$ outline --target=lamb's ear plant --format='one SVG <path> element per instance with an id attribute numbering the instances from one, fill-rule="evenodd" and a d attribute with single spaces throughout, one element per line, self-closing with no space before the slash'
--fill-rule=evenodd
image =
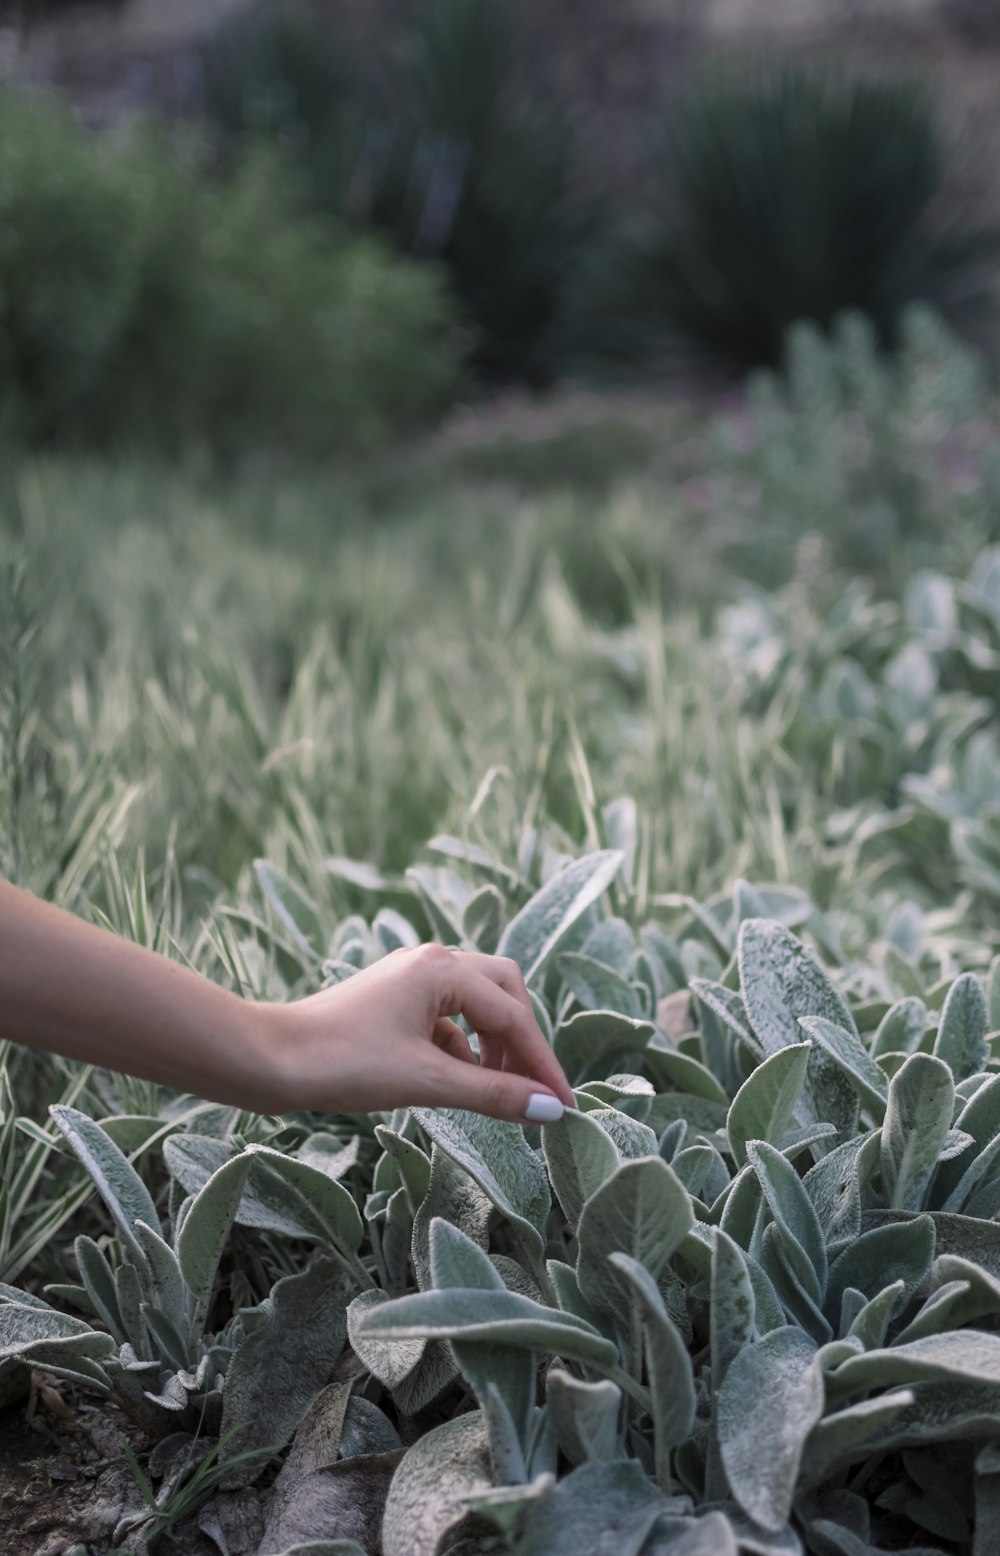
<path id="1" fill-rule="evenodd" d="M 558 954 L 541 984 L 557 1049 L 580 1054 L 579 1110 L 519 1146 L 519 1130 L 462 1114 L 414 1110 L 420 1140 L 493 1207 L 471 1236 L 446 1219 L 430 1220 L 430 1264 L 412 1240 L 419 1293 L 354 1299 L 350 1329 L 356 1352 L 390 1392 L 433 1343 L 453 1356 L 452 1385 L 476 1403 L 459 1447 L 442 1427 L 405 1457 L 390 1502 L 388 1550 L 403 1551 L 400 1514 L 420 1488 L 434 1512 L 406 1552 L 434 1553 L 474 1516 L 487 1519 L 519 1551 L 578 1549 L 583 1524 L 629 1505 L 615 1529 L 626 1551 L 800 1550 L 800 1539 L 840 1541 L 824 1492 L 852 1464 L 882 1453 L 894 1464 L 934 1442 L 960 1440 L 980 1409 L 1000 1428 L 1000 1394 L 991 1382 L 974 1384 L 970 1357 L 982 1340 L 985 1370 L 992 1366 L 988 1334 L 967 1329 L 1000 1311 L 1000 1240 L 990 1219 L 967 1211 L 992 1205 L 999 1106 L 982 983 L 970 973 L 894 1002 L 857 999 L 846 967 L 829 972 L 785 924 L 759 917 L 762 894 L 743 886 L 725 906 L 694 910 L 674 934 L 637 932 L 611 914 L 592 921 L 575 949 Z M 644 1017 L 683 992 L 690 966 L 689 1014 L 678 1038 Z M 427 1477 L 434 1455 L 468 1467 L 439 1489 Z M 569 1049 L 559 1035 L 577 1024 L 593 1043 Z M 650 979 L 651 1005 L 630 988 L 629 971 Z M 608 1069 L 626 1053 L 641 1070 L 632 1076 Z M 435 1174 L 404 1172 L 407 1194 Z M 807 924 L 810 907 L 790 900 L 788 911 Z M 629 1038 L 607 1045 L 626 1021 Z"/>
<path id="2" fill-rule="evenodd" d="M 579 860 L 536 846 L 527 876 L 453 840 L 438 840 L 450 863 L 411 874 L 412 914 L 467 937 L 488 923 L 490 940 L 523 969 L 543 1033 L 568 1065 L 579 1105 L 556 1124 L 532 1129 L 459 1110 L 413 1107 L 364 1119 L 277 1122 L 265 1139 L 199 1127 L 174 1128 L 161 1147 L 169 1178 L 163 1209 L 105 1127 L 70 1106 L 54 1108 L 54 1122 L 104 1202 L 112 1234 L 76 1238 L 78 1281 L 47 1292 L 87 1316 L 70 1318 L 39 1297 L 0 1287 L 0 1353 L 119 1400 L 155 1434 L 206 1430 L 225 1439 L 211 1472 L 232 1488 L 259 1471 L 258 1451 L 288 1442 L 334 1373 L 362 1381 L 344 1420 L 378 1422 L 357 1453 L 397 1453 L 381 1534 L 386 1556 L 448 1556 L 494 1538 L 521 1556 L 575 1556 L 597 1528 L 615 1528 L 615 1556 L 798 1555 L 926 1546 L 947 1499 L 984 1497 L 969 1445 L 1000 1436 L 1000 1149 L 1000 1077 L 993 1039 L 1000 989 L 941 954 L 918 913 L 898 914 L 885 943 L 905 951 L 914 992 L 899 992 L 900 975 L 849 960 L 832 925 L 796 893 L 744 882 L 705 905 L 678 899 L 654 922 L 637 922 L 622 877 L 628 849 L 601 849 Z M 375 891 L 372 915 L 330 925 L 267 872 L 257 872 L 303 936 L 281 932 L 317 977 L 348 977 L 410 939 L 411 921 Z M 252 1302 L 234 1303 L 236 1247 L 264 1279 Z"/>
<path id="3" fill-rule="evenodd" d="M 103 1201 L 116 1233 L 109 1249 L 82 1233 L 73 1244 L 80 1285 L 59 1287 L 53 1294 L 69 1300 L 88 1318 L 69 1318 L 41 1299 L 4 1286 L 0 1313 L 3 1353 L 115 1398 L 148 1430 L 159 1436 L 204 1422 L 210 1432 L 228 1430 L 238 1403 L 253 1414 L 242 1447 L 291 1435 L 302 1410 L 334 1365 L 346 1339 L 345 1307 L 350 1294 L 372 1282 L 358 1256 L 363 1226 L 352 1196 L 334 1177 L 305 1161 L 256 1144 L 239 1151 L 225 1142 L 195 1135 L 175 1144 L 178 1163 L 208 1165 L 197 1187 L 180 1201 L 172 1228 L 164 1227 L 146 1185 L 103 1127 L 74 1108 L 54 1106 L 52 1117 Z M 242 1221 L 313 1242 L 322 1252 L 307 1268 L 278 1281 L 262 1303 L 240 1310 L 217 1329 L 211 1318 L 220 1267 L 234 1225 Z"/>

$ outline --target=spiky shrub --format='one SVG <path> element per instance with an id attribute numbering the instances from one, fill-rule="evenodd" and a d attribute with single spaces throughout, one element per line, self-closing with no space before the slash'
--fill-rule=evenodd
<path id="1" fill-rule="evenodd" d="M 310 1464 L 337 1465 L 356 1495 L 385 1497 L 379 1548 L 388 1556 L 496 1549 L 564 1556 L 609 1527 L 626 1556 L 897 1550 L 970 1552 L 973 1532 L 991 1529 L 999 1412 L 1000 1080 L 996 1050 L 1000 979 L 955 971 L 948 942 L 934 937 L 878 963 L 845 962 L 832 924 L 796 891 L 745 884 L 703 905 L 688 902 L 673 925 L 633 922 L 634 809 L 624 800 L 604 813 L 605 849 L 574 859 L 529 836 L 516 865 L 454 839 L 436 840 L 448 867 L 414 866 L 412 919 L 389 904 L 335 926 L 273 865 L 259 869 L 276 949 L 314 978 L 341 979 L 435 927 L 444 941 L 510 956 L 523 971 L 541 1024 L 575 1084 L 579 1111 L 538 1133 L 463 1112 L 417 1108 L 355 1121 L 365 1147 L 317 1133 L 291 1154 L 262 1144 L 178 1133 L 167 1146 L 171 1232 L 100 1126 L 71 1109 L 56 1109 L 56 1123 L 98 1186 L 117 1227 L 117 1266 L 85 1239 L 76 1247 L 82 1285 L 49 1290 L 91 1312 L 85 1323 L 7 1287 L 0 1295 L 2 1355 L 124 1396 L 165 1423 L 208 1407 L 216 1429 L 244 1421 L 243 1447 L 286 1441 L 301 1416 L 296 1447 L 266 1505 L 275 1552 L 295 1482 L 297 1538 L 330 1536 L 329 1507 L 308 1483 Z M 320 1257 L 217 1333 L 206 1333 L 220 1258 L 233 1224 L 317 1245 Z M 259 1474 L 259 1463 L 232 1460 L 230 1484 Z M 363 1215 L 342 1179 L 361 1168 Z M 827 948 L 828 972 L 795 929 Z"/>
<path id="2" fill-rule="evenodd" d="M 577 197 L 573 188 L 575 144 L 570 122 L 551 94 L 547 94 L 510 0 L 420 0 L 398 67 L 389 76 L 383 111 L 388 153 L 380 186 L 376 173 L 372 214 L 410 252 L 438 255 L 446 266 L 454 289 L 478 334 L 476 357 L 486 371 L 541 380 L 551 377 L 558 362 L 563 321 L 562 296 L 593 232 L 596 212 Z"/>
<path id="3" fill-rule="evenodd" d="M 203 97 L 210 118 L 226 136 L 236 139 L 248 133 L 278 138 L 291 150 L 312 154 L 327 132 L 335 129 L 339 109 L 350 91 L 350 72 L 338 66 L 337 57 L 326 35 L 293 10 L 256 7 L 234 17 L 210 37 L 203 51 Z"/>
<path id="4" fill-rule="evenodd" d="M 974 45 L 994 45 L 1000 33 L 1000 9 L 995 0 L 945 0 L 942 9 L 947 21 L 963 39 Z"/>
<path id="5" fill-rule="evenodd" d="M 915 84 L 876 79 L 854 79 L 789 66 L 715 74 L 702 80 L 671 110 L 649 168 L 649 212 L 631 240 L 632 258 L 622 269 L 622 310 L 638 311 L 654 342 L 666 333 L 714 356 L 744 365 L 778 364 L 790 325 L 807 318 L 825 327 L 844 309 L 860 310 L 872 319 L 883 342 L 893 341 L 902 308 L 915 300 L 957 301 L 957 282 L 967 282 L 978 243 L 969 233 L 939 231 L 928 214 L 942 183 L 941 155 L 931 107 Z"/>
<path id="6" fill-rule="evenodd" d="M 318 25 L 315 16 L 299 10 L 265 5 L 237 12 L 209 35 L 202 49 L 202 102 L 223 165 L 239 162 L 249 144 L 276 144 L 299 174 L 301 198 L 307 207 L 340 219 L 351 210 L 359 150 L 364 144 L 366 80 L 358 50 L 345 39 L 345 28 Z"/>
<path id="7" fill-rule="evenodd" d="M 328 32 L 266 8 L 223 30 L 208 50 L 207 107 L 228 138 L 239 132 L 272 135 L 293 151 L 303 175 L 307 198 L 315 207 L 387 234 L 405 254 L 441 263 L 474 331 L 474 358 L 486 374 L 547 380 L 556 372 L 562 347 L 565 293 L 595 231 L 596 210 L 573 191 L 575 140 L 569 119 L 546 90 L 512 0 L 418 0 L 387 45 L 382 32 L 369 50 L 354 49 L 346 69 Z"/>

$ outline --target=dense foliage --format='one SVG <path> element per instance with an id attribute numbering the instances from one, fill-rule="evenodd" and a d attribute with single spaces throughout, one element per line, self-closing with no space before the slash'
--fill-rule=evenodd
<path id="1" fill-rule="evenodd" d="M 228 1109 L 204 1106 L 97 1123 L 71 1105 L 52 1108 L 52 1120 L 100 1193 L 116 1227 L 111 1257 L 84 1234 L 73 1244 L 79 1282 L 46 1288 L 61 1307 L 9 1285 L 0 1289 L 3 1356 L 120 1401 L 137 1424 L 178 1448 L 178 1433 L 239 1431 L 226 1484 L 257 1480 L 263 1450 L 296 1444 L 275 1485 L 261 1551 L 283 1551 L 292 1538 L 357 1532 L 388 1487 L 379 1548 L 389 1556 L 432 1556 L 447 1551 L 572 1552 L 584 1537 L 631 1554 L 891 1550 L 962 1551 L 993 1517 L 991 1433 L 999 1429 L 994 1321 L 1000 1311 L 998 974 L 958 973 L 949 941 L 898 917 L 877 963 L 844 959 L 833 924 L 798 891 L 745 884 L 703 906 L 689 901 L 675 927 L 635 921 L 636 809 L 625 799 L 605 808 L 600 831 L 617 846 L 573 859 L 545 832 L 527 829 L 515 864 L 453 838 L 432 845 L 449 863 L 409 871 L 414 918 L 389 905 L 336 926 L 272 865 L 257 864 L 274 957 L 294 975 L 334 982 L 426 935 L 512 957 L 526 977 L 538 1018 L 577 1089 L 579 1112 L 536 1133 L 456 1111 L 415 1109 L 354 1120 L 249 1122 Z M 220 1266 L 238 1228 L 291 1268 L 260 1303 L 235 1305 L 240 1259 L 231 1266 L 228 1315 L 216 1296 Z M 162 1213 L 128 1158 L 164 1138 L 170 1190 Z M 347 1471 L 358 1506 L 331 1519 L 318 1445 Z M 833 982 L 789 926 L 816 937 L 840 965 Z M 260 932 L 232 940 L 237 959 L 259 954 Z M 337 1367 L 348 1344 L 361 1369 Z"/>
<path id="2" fill-rule="evenodd" d="M 150 125 L 112 143 L 84 130 L 55 102 L 5 89 L 0 102 L 0 433 L 29 445 L 135 445 L 169 450 L 198 441 L 223 452 L 274 446 L 325 454 L 369 449 L 435 415 L 456 387 L 461 341 L 435 276 L 386 254 L 374 238 L 360 238 L 302 213 L 281 162 L 274 154 L 252 154 L 223 181 L 210 181 L 195 155 L 173 147 Z"/>
<path id="3" fill-rule="evenodd" d="M 368 482 L 221 486 L 190 469 L 152 483 L 148 468 L 44 461 L 22 466 L 5 512 L 0 694 L 2 870 L 30 887 L 253 997 L 292 998 L 423 940 L 471 946 L 516 960 L 578 1097 L 577 1113 L 539 1132 L 452 1111 L 258 1118 L 7 1046 L 0 1058 L 0 1389 L 16 1397 L 30 1367 L 124 1413 L 160 1499 L 156 1515 L 139 1500 L 106 1530 L 139 1549 L 189 1499 L 223 1539 L 236 1488 L 260 1510 L 259 1556 L 280 1556 L 318 1538 L 317 1556 L 537 1556 L 604 1547 L 619 1556 L 863 1556 L 903 1549 L 968 1556 L 995 1536 L 999 1286 L 998 1193 L 1000 508 L 988 468 L 995 408 L 971 360 L 926 316 L 913 317 L 901 363 L 885 369 L 852 324 L 832 348 L 804 337 L 788 389 L 769 381 L 706 430 L 685 410 L 652 442 L 645 472 L 596 496 L 553 479 L 502 488 L 453 455 Z M 866 550 L 859 516 L 883 503 L 899 516 L 889 548 Z"/>
<path id="4" fill-rule="evenodd" d="M 963 347 L 926 308 L 915 306 L 901 317 L 898 351 L 892 360 L 879 352 L 872 322 L 857 314 L 840 315 L 829 338 L 812 325 L 800 324 L 789 333 L 784 374 L 758 373 L 749 380 L 746 407 L 719 429 L 712 497 L 714 508 L 727 512 L 734 536 L 753 534 L 778 566 L 803 531 L 803 514 L 836 561 L 890 584 L 911 569 L 917 558 L 933 565 L 947 552 L 947 537 L 969 520 L 982 536 L 990 535 L 1000 476 L 990 420 L 990 398 L 984 362 L 971 350 Z"/>

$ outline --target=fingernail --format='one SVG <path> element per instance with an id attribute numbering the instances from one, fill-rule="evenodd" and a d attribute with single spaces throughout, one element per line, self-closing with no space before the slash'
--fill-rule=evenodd
<path id="1" fill-rule="evenodd" d="M 531 1122 L 545 1123 L 558 1121 L 564 1114 L 564 1104 L 554 1095 L 537 1093 L 530 1096 L 524 1114 L 525 1119 Z"/>

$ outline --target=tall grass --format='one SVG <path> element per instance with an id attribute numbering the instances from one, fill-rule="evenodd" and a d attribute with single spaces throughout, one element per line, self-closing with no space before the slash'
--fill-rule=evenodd
<path id="1" fill-rule="evenodd" d="M 738 875 L 794 881 L 824 902 L 868 885 L 849 849 L 832 858 L 821 837 L 824 814 L 854 795 L 834 745 L 791 738 L 813 686 L 796 644 L 764 690 L 733 663 L 740 646 L 718 630 L 712 611 L 741 588 L 714 570 L 710 536 L 695 546 L 684 513 L 650 486 L 621 491 L 607 508 L 561 493 L 531 501 L 461 486 L 404 525 L 325 527 L 337 494 L 276 508 L 272 532 L 246 524 L 250 495 L 238 486 L 222 496 L 181 475 L 158 483 L 155 522 L 138 513 L 133 471 L 110 481 L 104 472 L 53 463 L 27 468 L 22 479 L 21 536 L 25 591 L 34 599 L 32 719 L 4 749 L 18 776 L 5 817 L 7 851 L 26 885 L 77 908 L 88 904 L 136 939 L 149 932 L 148 908 L 139 927 L 123 885 L 141 851 L 159 891 L 174 891 L 160 915 L 159 937 L 188 945 L 217 900 L 251 890 L 250 862 L 273 858 L 338 913 L 359 905 L 356 887 L 325 869 L 331 855 L 400 873 L 432 834 L 460 830 L 486 772 L 496 773 L 480 812 L 495 832 L 513 839 L 532 804 L 579 841 L 598 807 L 625 792 L 636 798 L 645 825 L 637 888 L 648 902 L 667 892 L 708 896 Z M 801 617 L 800 648 L 820 620 L 824 602 L 806 577 L 787 596 Z M 615 619 L 601 623 L 565 576 L 577 571 L 587 592 L 603 569 Z M 58 531 L 61 567 L 48 566 Z"/>
<path id="2" fill-rule="evenodd" d="M 252 860 L 275 858 L 337 912 L 359 905 L 358 888 L 324 866 L 330 856 L 369 861 L 382 872 L 401 873 L 432 834 L 461 829 L 486 773 L 495 774 L 476 815 L 513 845 L 527 813 L 543 814 L 580 842 L 609 798 L 632 794 L 644 820 L 638 891 L 706 896 L 741 874 L 794 881 L 824 903 L 867 898 L 871 867 L 850 844 L 828 845 L 825 818 L 847 805 L 891 801 L 907 770 L 927 771 L 933 745 L 894 734 L 888 642 L 906 646 L 898 597 L 907 573 L 936 563 L 961 574 L 1000 528 L 989 450 L 995 411 L 974 361 L 922 316 L 898 367 L 887 369 L 859 333 L 846 327 L 833 345 L 801 337 L 791 385 L 758 384 L 745 408 L 715 421 L 676 416 L 629 475 L 615 450 L 613 478 L 595 483 L 591 459 L 578 480 L 566 429 L 550 438 L 552 471 L 537 437 L 531 464 L 508 457 L 512 439 L 502 423 L 492 464 L 488 443 L 415 462 L 397 458 L 368 475 L 214 474 L 204 465 L 38 458 L 10 467 L 0 517 L 6 595 L 2 615 L 0 838 L 5 870 L 41 894 L 104 914 L 135 935 L 124 887 L 141 853 L 173 942 L 191 947 L 217 902 L 250 889 Z M 865 675 L 881 734 L 841 710 L 835 681 Z M 892 506 L 894 543 L 873 562 L 851 531 Z M 983 693 L 986 682 L 949 671 L 940 690 Z M 879 605 L 850 580 L 868 564 Z"/>

